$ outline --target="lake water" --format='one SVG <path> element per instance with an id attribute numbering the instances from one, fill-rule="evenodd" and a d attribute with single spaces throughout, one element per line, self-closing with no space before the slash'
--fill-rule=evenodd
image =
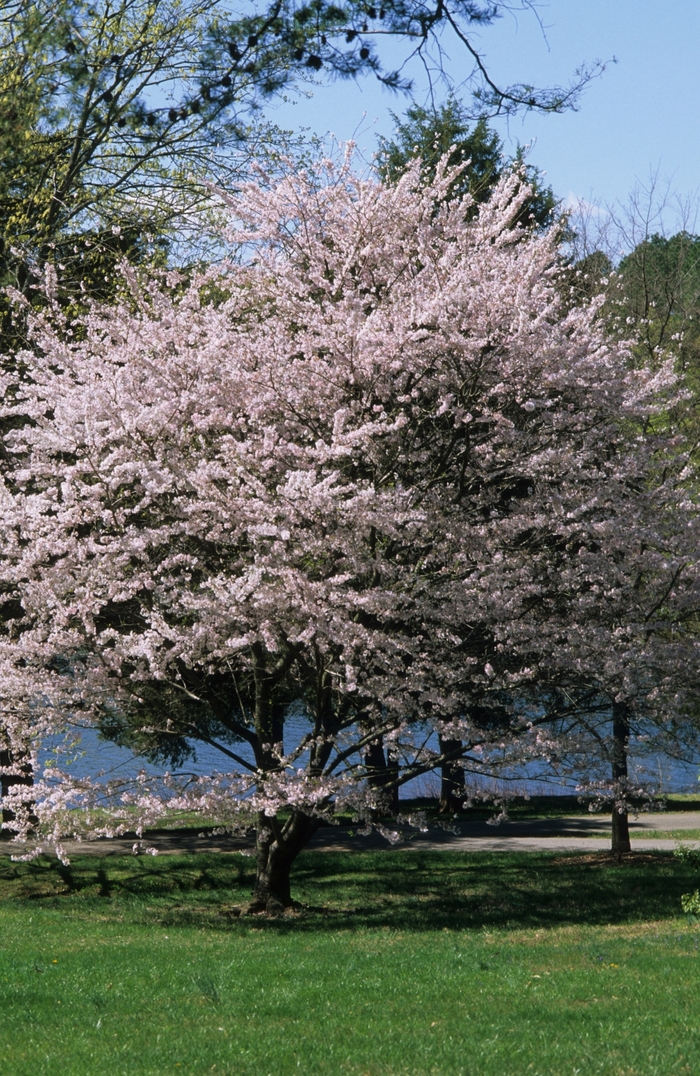
<path id="1" fill-rule="evenodd" d="M 82 753 L 69 768 L 77 776 L 95 775 L 99 771 L 104 771 L 105 779 L 134 776 L 142 769 L 154 776 L 163 772 L 164 767 L 151 765 L 128 750 L 100 739 L 94 730 L 89 729 L 82 732 Z M 635 755 L 633 747 L 630 757 L 630 777 L 652 786 L 660 794 L 700 792 L 698 785 L 698 762 L 673 760 L 660 755 Z M 468 773 L 467 783 L 477 789 L 487 789 L 495 794 L 553 794 L 576 794 L 576 780 L 547 773 L 541 765 L 532 763 L 512 780 L 475 779 Z M 198 742 L 194 747 L 195 755 L 173 773 L 203 776 L 236 768 L 234 763 L 227 764 L 225 756 L 215 748 Z M 401 790 L 401 797 L 438 796 L 440 787 L 440 774 L 434 771 L 406 783 Z M 303 721 L 291 719 L 285 729 L 287 745 L 297 743 L 309 728 Z M 234 750 L 243 758 L 252 763 L 254 758 L 248 744 L 236 744 Z"/>

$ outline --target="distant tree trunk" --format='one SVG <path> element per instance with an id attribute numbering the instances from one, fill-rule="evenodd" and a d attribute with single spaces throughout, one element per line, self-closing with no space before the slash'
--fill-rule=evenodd
<path id="1" fill-rule="evenodd" d="M 461 809 L 465 799 L 465 771 L 456 761 L 444 761 L 441 767 L 441 788 L 439 809 L 440 813 L 455 813 Z M 439 737 L 440 754 L 448 754 L 462 749 L 462 741 Z"/>
<path id="2" fill-rule="evenodd" d="M 398 781 L 400 768 L 398 755 L 394 748 L 387 748 L 387 780 L 388 786 L 387 790 L 389 799 L 390 813 L 396 815 L 399 811 L 399 790 Z"/>
<path id="3" fill-rule="evenodd" d="M 19 764 L 20 773 L 13 774 L 3 773 L 0 777 L 0 789 L 3 801 L 2 814 L 3 823 L 12 822 L 15 818 L 15 813 L 4 805 L 10 789 L 19 785 L 29 787 L 33 787 L 34 779 L 31 764 L 28 759 Z M 4 769 L 12 767 L 15 762 L 10 749 L 0 750 L 0 766 Z"/>
<path id="4" fill-rule="evenodd" d="M 318 823 L 302 812 L 295 811 L 283 825 L 276 819 L 271 819 L 262 813 L 258 815 L 256 829 L 256 876 L 251 903 L 248 910 L 252 912 L 264 911 L 270 914 L 279 914 L 292 905 L 290 879 L 292 866 L 298 855 L 306 846 L 318 827 Z"/>
<path id="5" fill-rule="evenodd" d="M 388 752 L 389 758 L 388 763 L 385 756 L 382 739 L 378 738 L 365 748 L 365 764 L 367 768 L 367 779 L 370 786 L 383 792 L 382 798 L 387 811 L 396 815 L 399 808 L 399 791 L 396 782 L 399 771 L 398 759 L 392 756 L 391 751 Z"/>
<path id="6" fill-rule="evenodd" d="M 630 728 L 629 709 L 627 705 L 622 703 L 614 703 L 612 717 L 613 725 L 612 766 L 612 777 L 614 783 L 625 787 L 628 775 L 628 753 Z M 627 809 L 620 811 L 617 804 L 613 802 L 612 821 L 612 852 L 620 857 L 631 850 Z"/>

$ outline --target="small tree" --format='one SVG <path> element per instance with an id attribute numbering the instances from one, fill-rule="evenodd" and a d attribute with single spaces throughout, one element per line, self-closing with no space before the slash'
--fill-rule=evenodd
<path id="1" fill-rule="evenodd" d="M 694 200 L 675 198 L 653 173 L 647 186 L 637 184 L 625 202 L 610 207 L 580 202 L 570 217 L 568 270 L 561 276 L 565 302 L 588 304 L 594 297 L 600 304 L 601 316 L 610 335 L 629 342 L 629 363 L 660 371 L 671 362 L 683 387 L 660 412 L 643 420 L 639 433 L 659 432 L 667 444 L 666 461 L 651 481 L 649 492 L 658 484 L 661 495 L 657 518 L 664 518 L 665 483 L 669 480 L 681 489 L 697 492 L 697 413 L 698 409 L 697 308 L 700 259 L 697 237 L 693 235 L 698 210 Z M 628 767 L 630 743 L 639 756 L 650 730 L 650 717 L 644 702 L 644 693 L 634 689 L 630 696 L 624 683 L 624 665 L 620 665 L 611 678 L 592 676 L 601 691 L 590 696 L 590 725 L 596 733 L 588 742 L 588 757 L 604 758 L 612 777 L 606 796 L 613 801 L 613 850 L 628 850 L 627 807 L 640 793 Z M 629 579 L 629 593 L 640 599 L 634 614 L 629 607 L 627 626 L 669 616 L 662 635 L 691 649 L 698 622 L 693 600 L 680 599 L 687 582 L 684 566 L 680 568 L 680 591 L 671 572 L 693 561 L 693 550 L 672 548 L 680 533 L 666 521 L 663 528 L 651 536 L 648 548 L 662 551 L 668 538 L 668 591 L 685 606 L 683 612 L 664 601 L 665 586 L 642 597 L 643 588 Z M 658 712 L 651 720 L 652 742 L 660 752 L 684 761 L 697 759 L 697 710 L 686 681 L 683 685 L 684 713 L 660 722 Z M 624 634 L 619 632 L 609 654 L 617 651 Z M 649 579 L 645 568 L 640 569 L 639 581 Z M 681 613 L 674 625 L 673 613 Z"/>
<path id="2" fill-rule="evenodd" d="M 442 163 L 427 186 L 416 162 L 394 186 L 355 177 L 348 161 L 273 183 L 263 175 L 232 202 L 237 261 L 183 283 L 176 274 L 141 280 L 125 269 L 130 299 L 69 324 L 59 307 L 34 320 L 34 347 L 21 356 L 28 377 L 19 384 L 7 373 L 5 417 L 32 419 L 4 437 L 9 460 L 1 563 L 3 586 L 18 604 L 6 621 L 8 668 L 22 671 L 30 706 L 18 709 L 14 729 L 34 749 L 39 725 L 90 724 L 146 753 L 177 763 L 199 741 L 218 746 L 231 771 L 208 779 L 136 783 L 134 789 L 73 781 L 51 769 L 34 791 L 41 831 L 56 841 L 80 825 L 96 833 L 89 807 L 102 795 L 122 796 L 118 825 L 145 825 L 171 807 L 198 809 L 225 824 L 255 818 L 257 831 L 256 907 L 273 910 L 290 904 L 290 867 L 321 821 L 347 808 L 370 822 L 379 804 L 370 749 L 380 738 L 390 751 L 391 771 L 379 794 L 449 761 L 489 775 L 557 750 L 548 722 L 519 701 L 581 675 L 584 661 L 565 639 L 608 603 L 626 608 L 608 588 L 614 566 L 649 533 L 644 483 L 653 469 L 656 447 L 651 438 L 627 438 L 623 423 L 652 414 L 663 379 L 629 368 L 624 348 L 608 343 L 592 309 L 562 313 L 556 286 L 556 236 L 513 226 L 529 193 L 517 176 L 504 176 L 474 217 L 466 200 L 448 198 L 456 177 Z M 649 678 L 648 647 L 627 653 L 632 675 L 660 693 L 663 677 Z M 604 654 L 615 624 L 607 620 L 585 653 Z M 294 708 L 307 731 L 291 743 L 284 729 Z M 645 553 L 649 579 L 663 577 L 662 554 Z M 674 504 L 687 534 L 692 507 Z M 26 833 L 22 815 L 18 788 L 15 827 Z"/>

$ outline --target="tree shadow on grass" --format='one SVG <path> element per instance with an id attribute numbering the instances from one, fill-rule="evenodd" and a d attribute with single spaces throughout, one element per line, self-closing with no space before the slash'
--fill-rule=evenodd
<path id="1" fill-rule="evenodd" d="M 43 856 L 29 863 L 0 862 L 0 903 L 31 901 L 54 907 L 86 907 L 98 901 L 105 905 L 113 904 L 127 910 L 132 903 L 152 900 L 164 908 L 187 900 L 194 908 L 199 903 L 232 898 L 253 885 L 250 860 L 240 856 L 211 854 L 154 857 L 90 856 L 76 856 L 68 866 L 51 857 Z"/>
<path id="2" fill-rule="evenodd" d="M 162 926 L 196 926 L 214 930 L 237 931 L 253 926 L 278 933 L 378 928 L 417 932 L 490 928 L 541 928 L 579 924 L 596 925 L 658 919 L 680 915 L 680 895 L 700 886 L 700 866 L 665 853 L 635 853 L 619 864 L 607 854 L 568 855 L 545 853 L 472 853 L 394 850 L 379 852 L 308 852 L 300 856 L 293 872 L 292 889 L 302 908 L 285 917 L 235 917 L 228 909 L 248 902 L 253 880 L 252 861 L 239 855 L 206 854 L 136 859 L 129 857 L 80 857 L 68 868 L 47 857 L 29 864 L 0 864 L 0 903 L 29 902 L 83 915 L 94 914 Z"/>
<path id="3" fill-rule="evenodd" d="M 321 893 L 327 894 L 326 920 L 337 927 L 389 927 L 394 929 L 424 931 L 448 929 L 512 928 L 537 928 L 581 924 L 605 924 L 664 918 L 681 914 L 680 895 L 700 885 L 700 867 L 663 853 L 632 854 L 620 864 L 609 855 L 597 853 L 576 856 L 532 853 L 492 854 L 393 852 L 384 855 L 382 870 L 360 870 L 355 856 L 329 853 L 303 856 L 295 873 L 296 887 L 316 903 Z M 342 908 L 332 890 L 342 890 L 350 898 Z"/>

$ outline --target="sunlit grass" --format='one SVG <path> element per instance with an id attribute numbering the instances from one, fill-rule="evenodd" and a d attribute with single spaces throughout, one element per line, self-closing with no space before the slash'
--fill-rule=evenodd
<path id="1" fill-rule="evenodd" d="M 645 831 L 634 830 L 630 832 L 630 836 L 631 840 L 640 839 L 664 839 L 678 841 L 700 840 L 700 829 L 655 830 L 650 829 Z"/>

